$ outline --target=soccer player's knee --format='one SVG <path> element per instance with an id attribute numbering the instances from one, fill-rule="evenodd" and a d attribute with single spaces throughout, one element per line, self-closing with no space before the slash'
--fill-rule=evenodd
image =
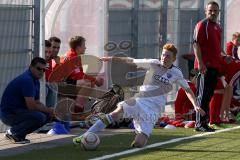
<path id="1" fill-rule="evenodd" d="M 121 116 L 123 115 L 123 111 L 122 106 L 118 105 L 116 109 L 112 112 L 110 114 L 112 118 L 114 121 L 118 121 L 120 117 L 121 119 L 122 117 Z"/>
<path id="2" fill-rule="evenodd" d="M 112 119 L 116 121 L 116 119 L 117 121 L 119 116 L 117 112 L 113 112 L 109 115 L 111 115 Z"/>
<path id="3" fill-rule="evenodd" d="M 145 146 L 147 142 L 148 138 L 145 134 L 141 133 L 139 134 L 137 134 L 135 138 L 135 141 L 134 146 L 138 148 L 141 148 Z"/>
<path id="4" fill-rule="evenodd" d="M 144 147 L 146 144 L 146 140 L 144 139 L 140 139 L 136 140 L 134 144 L 136 146 L 134 147 L 140 148 Z"/>

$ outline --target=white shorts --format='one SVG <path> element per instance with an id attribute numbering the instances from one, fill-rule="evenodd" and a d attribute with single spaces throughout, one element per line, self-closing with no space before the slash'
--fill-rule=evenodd
<path id="1" fill-rule="evenodd" d="M 153 128 L 159 117 L 160 111 L 161 106 L 164 106 L 165 104 L 165 100 L 161 101 L 164 103 L 160 104 L 157 104 L 157 105 L 153 103 L 146 98 L 135 98 L 137 99 L 132 99 L 118 103 L 118 106 L 122 106 L 123 110 L 123 118 L 133 118 L 133 122 L 135 129 L 137 133 L 143 133 L 147 136 L 149 137 L 151 133 Z M 130 100 L 135 100 L 135 103 L 131 103 L 133 102 Z"/>

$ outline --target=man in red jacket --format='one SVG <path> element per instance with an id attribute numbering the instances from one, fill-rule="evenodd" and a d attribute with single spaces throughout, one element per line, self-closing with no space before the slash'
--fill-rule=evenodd
<path id="1" fill-rule="evenodd" d="M 86 48 L 85 43 L 86 39 L 80 36 L 76 36 L 71 38 L 69 43 L 70 49 L 66 54 L 65 58 L 63 60 L 62 65 L 66 65 L 67 69 L 68 68 L 67 72 L 69 75 L 66 80 L 67 84 L 77 85 L 77 81 L 80 80 L 82 80 L 87 83 L 88 82 L 92 83 L 91 84 L 91 87 L 94 87 L 95 85 L 99 87 L 103 85 L 103 78 L 97 77 L 84 73 L 82 63 L 82 55 L 86 54 L 85 53 Z M 79 112 L 83 111 L 83 105 L 87 100 L 87 98 L 80 95 L 79 96 L 75 95 L 70 96 L 75 99 L 76 97 L 75 112 Z"/>
<path id="2" fill-rule="evenodd" d="M 211 132 L 216 131 L 208 126 L 209 118 L 209 104 L 214 92 L 215 87 L 217 83 L 217 79 L 218 73 L 219 62 L 221 58 L 222 47 L 221 46 L 221 30 L 220 26 L 217 22 L 217 18 L 219 14 L 219 6 L 217 2 L 211 1 L 206 6 L 205 10 L 206 18 L 202 20 L 197 23 L 194 32 L 194 41 L 193 45 L 195 56 L 195 61 L 194 68 L 198 70 L 200 74 L 197 79 L 197 92 L 198 102 L 203 110 L 207 113 L 203 116 L 197 113 L 196 116 L 196 131 L 207 132 Z"/>
<path id="3" fill-rule="evenodd" d="M 79 36 L 72 37 L 69 43 L 70 47 L 70 50 L 67 52 L 63 63 L 66 64 L 65 62 L 68 61 L 72 61 L 72 62 L 74 65 L 74 69 L 69 72 L 71 72 L 69 76 L 66 81 L 70 84 L 77 84 L 77 80 L 79 80 L 83 79 L 91 82 L 91 86 L 94 87 L 94 85 L 99 86 L 103 85 L 103 79 L 101 78 L 95 78 L 94 76 L 88 75 L 83 72 L 83 68 L 82 64 L 81 55 L 84 55 L 85 53 L 86 48 L 85 44 L 85 40 L 83 37 Z M 71 68 L 72 68 L 72 66 L 68 66 Z"/>

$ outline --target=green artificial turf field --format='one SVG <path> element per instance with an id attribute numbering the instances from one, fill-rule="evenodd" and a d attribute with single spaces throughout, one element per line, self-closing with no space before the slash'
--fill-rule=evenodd
<path id="1" fill-rule="evenodd" d="M 154 159 L 169 160 L 218 160 L 233 159 L 240 160 L 240 139 L 239 137 L 240 133 L 240 129 L 236 129 L 230 131 L 188 139 L 173 143 L 167 144 L 157 147 L 147 149 L 143 149 L 137 152 L 116 157 L 109 158 L 111 159 L 142 160 Z M 101 141 L 100 145 L 96 151 L 84 151 L 81 147 L 77 148 L 72 145 L 67 145 L 50 149 L 40 150 L 36 150 L 26 153 L 19 155 L 8 157 L 1 157 L 1 160 L 69 160 L 78 160 L 89 159 L 99 157 L 106 155 L 117 153 L 122 151 L 131 150 L 130 145 L 131 142 L 134 137 L 133 133 L 127 133 L 123 134 L 105 137 L 101 137 Z M 191 129 L 178 128 L 173 130 L 159 129 L 154 129 L 153 133 L 147 145 L 149 145 L 174 139 L 187 137 L 201 133 L 196 132 Z"/>

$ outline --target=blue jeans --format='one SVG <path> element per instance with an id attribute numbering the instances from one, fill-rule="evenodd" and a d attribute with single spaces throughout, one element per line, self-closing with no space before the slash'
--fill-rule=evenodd
<path id="1" fill-rule="evenodd" d="M 36 111 L 22 110 L 15 110 L 14 112 L 6 113 L 1 115 L 1 119 L 3 123 L 11 127 L 10 130 L 13 135 L 19 138 L 25 138 L 27 134 L 31 133 L 44 125 L 48 122 L 48 116 L 44 113 Z"/>
<path id="2" fill-rule="evenodd" d="M 57 102 L 57 87 L 51 84 L 46 84 L 46 106 L 49 107 L 55 107 L 55 106 Z"/>

